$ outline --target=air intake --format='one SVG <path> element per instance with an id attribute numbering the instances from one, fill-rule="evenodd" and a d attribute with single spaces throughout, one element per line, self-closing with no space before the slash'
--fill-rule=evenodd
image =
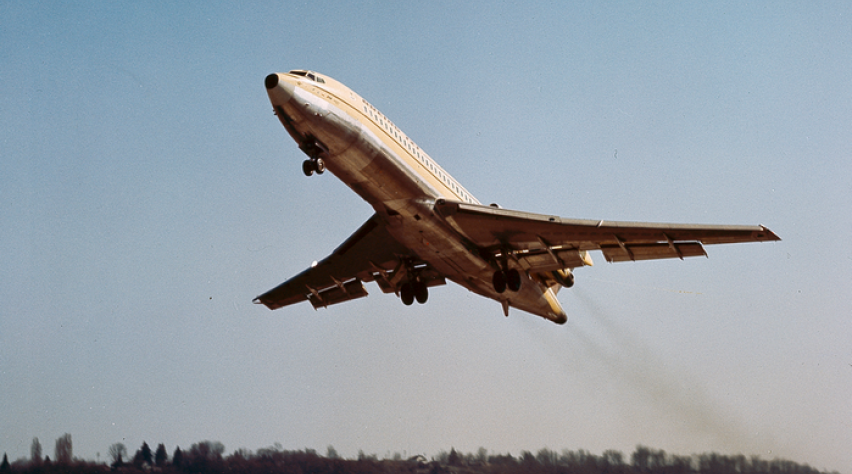
<path id="1" fill-rule="evenodd" d="M 273 74 L 269 74 L 265 79 L 265 85 L 267 89 L 271 89 L 277 86 L 279 81 L 279 77 L 278 74 L 274 73 Z"/>

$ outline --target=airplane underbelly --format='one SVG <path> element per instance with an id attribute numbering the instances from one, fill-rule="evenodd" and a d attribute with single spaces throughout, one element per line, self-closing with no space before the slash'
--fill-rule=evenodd
<path id="1" fill-rule="evenodd" d="M 431 198 L 437 194 L 435 190 L 424 183 L 417 173 L 387 147 L 370 131 L 363 129 L 357 134 L 358 138 L 342 152 L 332 156 L 328 161 L 329 169 L 340 179 L 375 208 L 377 212 L 385 213 L 389 210 L 400 212 L 400 208 L 408 201 L 423 198 Z"/>
<path id="2" fill-rule="evenodd" d="M 288 117 L 290 127 L 296 129 L 295 139 L 312 137 L 320 142 L 328 152 L 328 156 L 324 157 L 326 168 L 368 202 L 380 213 L 386 208 L 393 209 L 399 202 L 422 197 L 437 198 L 438 192 L 424 181 L 414 169 L 365 125 L 357 121 L 341 108 L 301 88 L 296 88 L 292 99 L 280 107 Z"/>
<path id="3" fill-rule="evenodd" d="M 565 322 L 566 315 L 547 287 L 532 278 L 524 276 L 522 287 L 516 292 L 497 293 L 494 289 L 492 279 L 494 268 L 489 261 L 483 259 L 475 249 L 465 247 L 463 238 L 438 217 L 429 213 L 429 219 L 423 219 L 420 212 L 421 218 L 415 220 L 400 218 L 398 225 L 391 225 L 388 229 L 392 235 L 409 248 L 416 251 L 421 258 L 452 281 L 477 294 L 500 301 L 506 301 L 511 306 L 556 321 Z"/>

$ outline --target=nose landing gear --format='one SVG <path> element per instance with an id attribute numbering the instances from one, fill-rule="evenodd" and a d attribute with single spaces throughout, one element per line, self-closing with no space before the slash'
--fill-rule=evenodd
<path id="1" fill-rule="evenodd" d="M 325 166 L 324 162 L 322 158 L 313 158 L 303 161 L 302 167 L 303 173 L 307 176 L 311 176 L 315 172 L 319 175 L 325 171 Z"/>
<path id="2" fill-rule="evenodd" d="M 328 148 L 317 139 L 309 134 L 302 141 L 299 147 L 309 158 L 303 162 L 302 167 L 303 173 L 307 176 L 311 176 L 314 172 L 319 175 L 325 171 L 325 165 L 322 156 L 328 156 Z"/>

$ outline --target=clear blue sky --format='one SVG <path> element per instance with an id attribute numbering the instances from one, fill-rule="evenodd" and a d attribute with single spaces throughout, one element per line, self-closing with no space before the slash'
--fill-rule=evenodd
<path id="1" fill-rule="evenodd" d="M 13 459 L 28 456 L 31 439 L 38 436 L 50 456 L 55 438 L 71 432 L 75 456 L 105 459 L 109 444 L 165 443 L 169 451 L 206 439 L 220 440 L 228 451 L 281 444 L 287 449 L 335 447 L 341 454 L 434 454 L 443 449 L 507 451 L 550 449 L 622 450 L 628 455 L 638 443 L 680 454 L 713 451 L 779 457 L 849 473 L 852 466 L 852 110 L 852 8 L 848 2 L 616 2 L 485 3 L 425 2 L 412 8 L 393 2 L 162 3 L 97 2 L 93 5 L 7 1 L 0 4 L 0 446 Z M 307 303 L 271 312 L 250 300 L 332 251 L 373 211 L 331 174 L 307 179 L 300 172 L 302 155 L 273 115 L 262 83 L 266 73 L 296 68 L 316 69 L 348 85 L 371 101 L 483 202 L 577 218 L 766 225 L 785 239 L 780 243 L 709 247 L 709 259 L 609 265 L 595 253 L 596 266 L 577 271 L 577 286 L 559 294 L 571 320 L 563 327 L 517 311 L 504 319 L 499 305 L 452 285 L 433 290 L 428 305 L 408 307 L 369 284 L 369 298 L 315 312 Z"/>

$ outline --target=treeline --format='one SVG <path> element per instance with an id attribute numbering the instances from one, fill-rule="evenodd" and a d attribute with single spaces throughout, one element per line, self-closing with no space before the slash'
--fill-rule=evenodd
<path id="1" fill-rule="evenodd" d="M 782 459 L 764 460 L 758 456 L 728 455 L 713 453 L 686 456 L 674 455 L 639 445 L 628 458 L 621 451 L 608 450 L 598 456 L 583 450 L 557 452 L 544 448 L 535 453 L 524 451 L 518 456 L 489 453 L 482 447 L 475 453 L 462 453 L 454 449 L 443 451 L 430 459 L 420 455 L 405 459 L 397 453 L 387 460 L 359 452 L 357 459 L 343 459 L 330 445 L 324 456 L 310 449 L 287 452 L 279 445 L 251 452 L 242 448 L 225 457 L 222 442 L 206 441 L 194 444 L 186 451 L 178 447 L 169 456 L 162 443 L 153 452 L 146 442 L 128 459 L 126 446 L 118 442 L 109 447 L 110 464 L 70 458 L 70 435 L 61 443 L 60 459 L 40 458 L 40 447 L 34 439 L 33 457 L 10 463 L 4 454 L 0 473 L 24 473 L 43 474 L 58 473 L 79 474 L 116 472 L 129 474 L 144 473 L 184 474 L 279 474 L 563 474 L 820 474 L 820 471 L 809 466 Z"/>

